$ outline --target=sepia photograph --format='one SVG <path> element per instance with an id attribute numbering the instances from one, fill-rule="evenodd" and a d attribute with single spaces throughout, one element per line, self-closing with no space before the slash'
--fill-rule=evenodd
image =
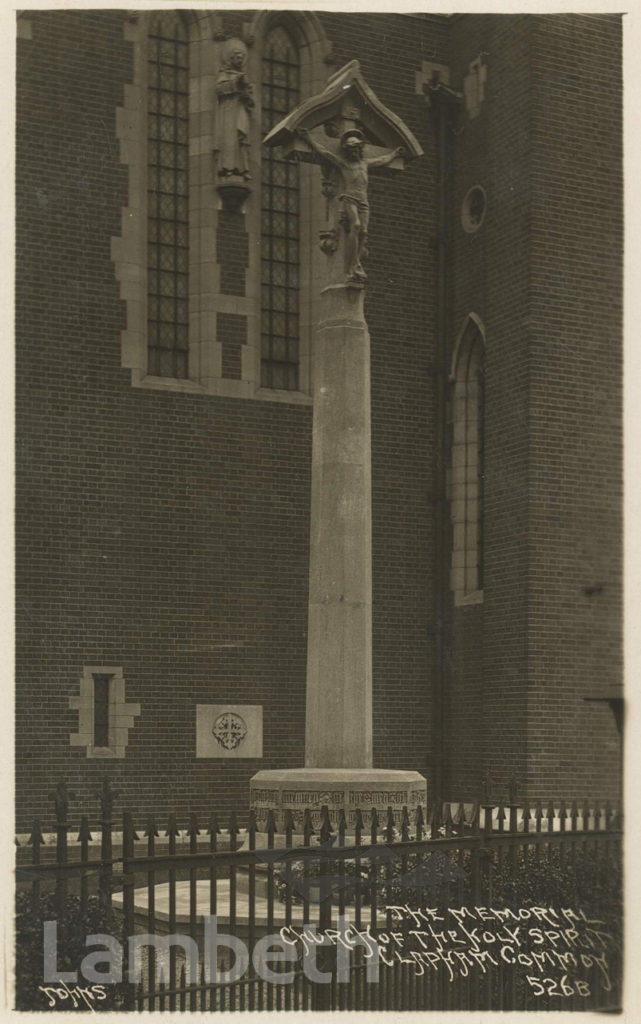
<path id="1" fill-rule="evenodd" d="M 624 621 L 623 606 L 623 42 L 626 17 L 611 6 L 459 12 L 424 5 L 172 2 L 102 5 L 86 1 L 15 10 L 15 817 L 13 830 L 11 1009 L 38 1013 L 459 1012 L 633 1013 L 623 1000 Z"/>

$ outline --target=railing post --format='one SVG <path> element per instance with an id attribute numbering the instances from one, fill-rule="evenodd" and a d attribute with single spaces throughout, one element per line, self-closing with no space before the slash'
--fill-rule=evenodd
<path id="1" fill-rule="evenodd" d="M 231 934 L 236 934 L 237 910 L 237 874 L 236 861 L 232 858 L 229 865 L 229 930 Z M 229 840 L 229 849 L 232 854 L 238 847 L 237 837 L 239 832 L 236 813 L 232 811 L 229 818 L 228 830 Z M 229 1010 L 233 1011 L 237 1009 L 236 1004 L 236 987 L 232 984 L 229 988 Z"/>
<path id="2" fill-rule="evenodd" d="M 192 864 L 189 870 L 189 935 L 195 945 L 197 942 L 197 922 L 198 918 L 197 897 L 197 870 Z M 189 826 L 188 830 L 190 855 L 196 855 L 198 851 L 198 837 L 200 833 L 196 812 L 191 812 L 189 818 Z M 194 1012 L 197 1008 L 197 977 L 193 979 L 190 964 L 189 977 L 189 1009 Z"/>
<path id="3" fill-rule="evenodd" d="M 123 885 L 123 976 L 126 980 L 125 989 L 125 1008 L 131 1010 L 135 1008 L 136 990 L 130 971 L 129 957 L 130 939 L 134 934 L 135 929 L 134 910 L 135 871 L 134 858 L 134 841 L 138 838 L 134 830 L 132 816 L 126 810 L 123 814 L 123 837 L 122 841 L 123 873 L 122 879 Z"/>
<path id="4" fill-rule="evenodd" d="M 92 838 L 89 828 L 87 816 L 83 815 L 81 819 L 81 824 L 77 840 L 81 845 L 81 863 L 83 868 L 83 872 L 81 876 L 81 909 L 84 913 L 87 909 L 88 897 L 88 875 L 89 853 L 89 844 Z"/>
<path id="5" fill-rule="evenodd" d="M 56 816 L 56 866 L 64 870 L 56 872 L 56 909 L 58 921 L 62 924 L 65 916 L 67 893 L 67 876 L 64 869 L 68 861 L 68 836 L 69 824 L 68 820 L 69 801 L 75 794 L 69 793 L 66 781 L 59 781 L 55 791 L 49 794 L 50 799 L 54 801 Z"/>
<path id="6" fill-rule="evenodd" d="M 354 824 L 354 843 L 356 851 L 354 862 L 354 872 L 355 876 L 354 887 L 354 913 L 355 919 L 354 923 L 357 930 L 361 930 L 362 896 L 362 864 L 359 851 L 362 843 L 362 835 L 364 828 L 364 823 L 361 810 L 357 808 L 355 811 Z"/>
<path id="7" fill-rule="evenodd" d="M 148 958 L 148 983 L 149 1001 L 146 1008 L 152 1011 L 155 1010 L 156 974 L 156 951 L 153 944 L 149 947 Z M 148 920 L 148 930 L 150 934 L 155 934 L 155 871 L 151 867 L 147 872 Z M 155 857 L 155 841 L 159 836 L 153 814 L 148 823 L 144 834 L 147 839 L 147 855 L 150 859 Z"/>
<path id="8" fill-rule="evenodd" d="M 319 915 L 319 934 L 324 937 L 332 926 L 332 898 L 333 894 L 331 873 L 332 867 L 328 852 L 333 840 L 333 834 L 327 805 L 323 805 L 321 809 L 320 847 L 318 889 Z M 312 983 L 312 1010 L 331 1010 L 332 984 L 324 981 Z M 317 968 L 320 974 L 335 976 L 336 968 L 335 947 L 330 945 L 327 939 L 328 944 L 319 945 L 317 955 Z"/>
<path id="9" fill-rule="evenodd" d="M 518 812 L 517 781 L 515 776 L 511 776 L 508 799 L 509 823 L 509 833 L 514 836 L 518 831 Z M 512 877 L 516 871 L 518 858 L 517 855 L 518 847 L 515 841 L 511 841 L 509 853 L 509 866 Z"/>
<path id="10" fill-rule="evenodd" d="M 249 862 L 248 871 L 248 944 L 250 969 L 250 977 L 248 989 L 248 1008 L 250 1012 L 255 1010 L 255 989 L 253 955 L 256 938 L 255 933 L 256 907 L 256 866 L 255 857 Z M 256 835 L 258 830 L 255 811 L 250 809 L 247 830 L 249 849 L 253 854 L 256 847 Z"/>
<path id="11" fill-rule="evenodd" d="M 99 880 L 99 897 L 101 905 L 106 908 L 110 908 L 113 883 L 112 818 L 114 802 L 120 794 L 112 790 L 109 779 L 105 777 L 99 796 L 101 811 L 101 862 Z"/>
<path id="12" fill-rule="evenodd" d="M 41 826 L 39 821 L 34 821 L 31 833 L 28 842 L 32 847 L 32 854 L 31 861 L 32 865 L 37 866 L 40 864 L 40 846 L 45 844 Z M 31 897 L 31 912 L 34 918 L 38 916 L 40 908 L 40 880 L 39 875 L 35 872 L 32 884 Z"/>

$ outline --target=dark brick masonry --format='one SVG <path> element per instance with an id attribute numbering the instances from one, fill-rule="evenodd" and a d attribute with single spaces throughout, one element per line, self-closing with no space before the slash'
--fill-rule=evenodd
<path id="1" fill-rule="evenodd" d="M 433 780 L 434 635 L 446 629 L 445 798 L 473 800 L 488 768 L 504 794 L 512 771 L 530 797 L 615 796 L 618 788 L 618 740 L 608 708 L 582 700 L 621 679 L 620 271 L 621 267 L 620 18 L 607 16 L 321 14 L 338 67 L 356 56 L 371 87 L 413 130 L 426 153 L 394 181 L 373 179 L 366 313 L 372 341 L 374 673 L 374 745 L 376 766 L 417 769 Z M 121 364 L 121 333 L 127 323 L 109 250 L 128 200 L 128 171 L 120 162 L 114 115 L 133 76 L 131 44 L 124 40 L 122 11 L 29 11 L 33 37 L 18 43 L 17 376 L 17 824 L 24 831 L 37 815 L 50 822 L 52 780 L 64 777 L 86 807 L 106 774 L 136 814 L 245 809 L 249 778 L 257 769 L 303 765 L 311 428 L 311 408 L 299 405 L 134 388 Z M 446 623 L 435 622 L 433 537 L 438 498 L 433 492 L 437 370 L 437 155 L 431 115 L 415 81 L 424 60 L 449 65 L 455 90 L 480 52 L 488 68 L 485 102 L 473 121 L 463 111 L 450 139 L 452 162 L 447 179 L 447 340 L 450 353 L 465 317 L 475 311 L 486 331 L 486 554 L 484 603 L 449 610 Z M 123 760 L 93 760 L 68 740 L 79 724 L 68 698 L 77 694 L 83 665 L 122 665 L 128 701 L 141 704 Z M 264 705 L 264 758 L 259 761 L 195 759 L 195 704 L 228 702 Z M 244 295 L 249 240 L 243 215 L 220 211 L 217 250 L 223 294 Z M 224 376 L 238 379 L 246 318 L 218 314 Z M 482 230 L 471 236 L 460 228 L 460 203 L 472 184 L 484 186 L 489 204 Z"/>

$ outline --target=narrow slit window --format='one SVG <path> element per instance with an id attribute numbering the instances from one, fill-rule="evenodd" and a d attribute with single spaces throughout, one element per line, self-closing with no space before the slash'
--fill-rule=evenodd
<path id="1" fill-rule="evenodd" d="M 111 675 L 94 674 L 93 678 L 94 682 L 94 714 L 93 718 L 94 726 L 93 744 L 97 747 L 109 747 L 109 706 Z"/>

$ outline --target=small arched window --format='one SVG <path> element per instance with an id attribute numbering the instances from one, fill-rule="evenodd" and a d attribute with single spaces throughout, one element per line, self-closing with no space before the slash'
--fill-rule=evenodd
<path id="1" fill-rule="evenodd" d="M 483 521 L 484 517 L 484 417 L 485 410 L 484 363 L 484 339 L 482 329 L 476 317 L 469 316 L 456 346 L 453 370 L 452 435 L 449 495 L 452 521 L 452 555 L 451 584 L 456 604 L 472 603 L 482 599 L 484 567 Z"/>

